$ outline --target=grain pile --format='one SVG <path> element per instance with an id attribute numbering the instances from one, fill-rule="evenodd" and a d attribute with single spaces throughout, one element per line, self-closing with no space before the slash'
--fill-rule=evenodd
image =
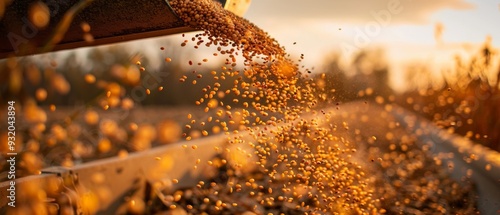
<path id="1" fill-rule="evenodd" d="M 194 48 L 198 49 L 201 45 L 218 47 L 216 55 L 226 56 L 225 62 L 220 71 L 211 71 L 216 83 L 203 89 L 205 93 L 195 104 L 205 107 L 205 113 L 214 108 L 217 114 L 208 118 L 207 122 L 203 121 L 202 126 L 215 120 L 228 135 L 233 134 L 228 139 L 228 149 L 239 144 L 251 146 L 256 153 L 248 153 L 246 158 L 235 158 L 227 155 L 210 162 L 220 169 L 220 175 L 200 183 L 194 188 L 176 192 L 159 198 L 162 205 L 174 213 L 207 214 L 366 214 L 412 212 L 439 213 L 447 210 L 442 207 L 428 208 L 426 204 L 411 205 L 411 210 L 407 211 L 401 205 L 410 204 L 406 200 L 402 203 L 393 195 L 388 193 L 397 192 L 393 185 L 384 187 L 380 182 L 383 175 L 374 174 L 370 168 L 376 168 L 354 158 L 357 150 L 355 145 L 345 137 L 338 130 L 349 130 L 349 125 L 344 121 L 340 123 L 329 120 L 325 112 L 317 111 L 319 102 L 326 102 L 314 80 L 309 79 L 306 73 L 299 70 L 299 65 L 289 59 L 284 48 L 263 31 L 248 21 L 224 10 L 221 5 L 209 0 L 188 1 L 184 0 L 174 0 L 169 3 L 179 16 L 188 26 L 205 31 L 191 38 Z M 235 94 L 234 104 L 242 101 L 243 109 L 234 109 L 229 105 L 218 101 L 216 95 L 222 94 Z M 224 86 L 216 80 L 223 80 L 229 77 L 236 78 L 232 86 Z M 231 159 L 251 161 L 230 165 Z M 313 113 L 314 118 L 302 119 L 301 115 Z M 238 55 L 243 56 L 243 69 L 238 63 Z M 429 172 L 437 173 L 439 168 L 430 168 Z M 180 46 L 187 46 L 191 41 L 185 40 Z M 249 163 L 256 163 L 255 168 L 248 168 Z M 227 127 L 232 124 L 240 125 L 233 129 Z M 202 131 L 203 136 L 209 134 L 208 129 Z M 390 170 L 385 165 L 380 171 Z M 193 138 L 185 133 L 187 141 Z M 457 192 L 459 188 L 446 191 Z M 252 136 L 254 140 L 248 140 L 248 135 Z M 424 156 L 423 160 L 433 160 Z M 185 128 L 192 128 L 189 123 Z M 241 131 L 249 132 L 242 135 Z"/>
<path id="2" fill-rule="evenodd" d="M 169 2 L 175 13 L 188 25 L 193 28 L 206 31 L 203 35 L 206 38 L 200 37 L 195 37 L 198 46 L 203 44 L 207 46 L 215 45 L 221 48 L 221 54 L 234 55 L 236 50 L 241 50 L 248 63 L 251 63 L 254 57 L 262 54 L 266 61 L 273 57 L 283 58 L 286 54 L 285 50 L 282 48 L 276 40 L 267 35 L 267 33 L 250 22 L 232 13 L 222 9 L 221 5 L 210 0 L 190 1 L 183 1 L 175 0 Z"/>

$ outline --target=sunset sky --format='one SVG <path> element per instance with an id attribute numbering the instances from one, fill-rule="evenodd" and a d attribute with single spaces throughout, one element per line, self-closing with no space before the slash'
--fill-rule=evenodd
<path id="1" fill-rule="evenodd" d="M 425 53 L 425 49 L 432 52 L 436 49 L 444 50 L 452 48 L 467 48 L 467 45 L 481 44 L 489 34 L 493 39 L 493 43 L 497 48 L 500 44 L 500 0 L 443 0 L 439 1 L 427 0 L 323 0 L 308 1 L 298 0 L 253 0 L 245 17 L 265 30 L 276 39 L 290 51 L 303 53 L 310 57 L 308 62 L 314 63 L 321 59 L 325 52 L 339 51 L 346 55 L 350 55 L 349 50 L 356 50 L 365 46 L 385 45 L 391 57 L 413 58 Z M 442 25 L 442 43 L 440 47 L 436 46 L 435 30 L 437 25 Z"/>
<path id="2" fill-rule="evenodd" d="M 479 46 L 483 44 L 487 37 L 491 35 L 493 47 L 500 47 L 500 0 L 371 0 L 316 0 L 312 1 L 296 0 L 254 0 L 244 17 L 263 29 L 285 46 L 289 52 L 297 54 L 304 53 L 306 58 L 305 65 L 321 65 L 328 53 L 337 52 L 346 63 L 355 52 L 366 47 L 383 47 L 395 79 L 402 78 L 404 67 L 408 62 L 417 62 L 431 64 L 437 69 L 441 65 L 446 65 L 450 63 L 454 55 L 459 54 L 464 56 L 477 51 Z"/>

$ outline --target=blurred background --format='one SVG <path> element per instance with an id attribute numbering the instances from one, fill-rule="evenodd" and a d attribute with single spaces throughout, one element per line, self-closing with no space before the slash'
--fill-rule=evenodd
<path id="1" fill-rule="evenodd" d="M 422 115 L 443 128 L 500 151 L 500 72 L 498 51 L 500 31 L 497 25 L 500 18 L 500 2 L 491 0 L 482 1 L 448 0 L 438 2 L 427 0 L 421 1 L 399 0 L 343 1 L 254 0 L 244 17 L 266 31 L 288 50 L 292 58 L 298 60 L 310 77 L 325 76 L 317 81 L 333 105 L 356 100 L 372 101 L 380 104 L 395 103 Z M 56 52 L 36 56 L 0 60 L 0 101 L 15 99 L 22 105 L 25 140 L 18 138 L 20 151 L 53 151 L 54 146 L 63 145 L 66 150 L 56 150 L 52 163 L 72 165 L 75 157 L 104 157 L 121 152 L 143 150 L 161 138 L 167 143 L 179 140 L 183 131 L 184 116 L 179 110 L 203 111 L 194 102 L 202 95 L 202 89 L 214 81 L 208 78 L 200 78 L 219 68 L 224 59 L 213 56 L 214 50 L 207 48 L 180 47 L 182 42 L 194 36 L 197 32 L 103 46 Z M 168 113 L 150 123 L 139 114 L 133 116 L 127 112 L 133 107 L 156 107 L 162 105 Z M 122 110 L 113 112 L 116 116 L 110 121 L 99 119 L 99 114 L 107 109 Z M 146 136 L 147 143 L 125 144 L 139 134 Z M 160 137 L 162 129 L 167 129 L 174 137 Z M 235 99 L 221 94 L 218 99 L 223 102 Z M 83 128 L 73 125 L 67 119 L 72 122 L 82 121 Z M 81 137 L 87 127 L 91 130 L 85 138 Z M 219 82 L 231 83 L 235 80 L 228 78 Z M 142 127 L 138 120 L 145 123 Z"/>
<path id="2" fill-rule="evenodd" d="M 332 86 L 343 100 L 359 99 L 361 95 L 381 96 L 385 99 L 395 97 L 394 101 L 435 121 L 441 126 L 500 150 L 500 69 L 498 52 L 500 31 L 496 24 L 500 19 L 500 0 L 475 0 L 415 1 L 406 0 L 342 1 L 321 0 L 312 2 L 293 0 L 275 0 L 273 1 L 253 1 L 251 7 L 245 17 L 267 31 L 291 52 L 296 55 L 305 54 L 304 64 L 309 67 L 315 67 L 317 72 L 325 72 L 332 75 Z"/>

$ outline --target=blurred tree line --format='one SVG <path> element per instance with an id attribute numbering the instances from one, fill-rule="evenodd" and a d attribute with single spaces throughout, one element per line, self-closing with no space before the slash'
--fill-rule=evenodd
<path id="1" fill-rule="evenodd" d="M 367 100 L 374 100 L 378 97 L 389 97 L 395 93 L 389 83 L 389 78 L 390 74 L 387 62 L 381 49 L 370 50 L 366 49 L 358 52 L 348 66 L 342 66 L 340 60 L 340 55 L 335 53 L 326 58 L 320 73 L 313 74 L 314 79 L 318 81 L 318 85 L 326 94 L 326 98 L 333 99 L 331 102 L 347 102 L 360 99 Z"/>
<path id="2" fill-rule="evenodd" d="M 58 65 L 54 61 L 40 60 L 28 57 L 0 61 L 0 70 L 5 72 L 0 73 L 0 100 L 17 99 L 21 102 L 34 96 L 39 105 L 94 105 L 113 104 L 106 92 L 117 91 L 119 101 L 128 98 L 138 105 L 191 105 L 204 95 L 202 89 L 214 83 L 209 71 L 220 71 L 223 60 L 219 63 L 189 66 L 187 60 L 194 55 L 194 50 L 181 48 L 179 45 L 167 40 L 158 45 L 157 51 L 147 49 L 149 56 L 156 55 L 165 60 L 153 69 L 145 53 L 129 50 L 124 46 L 110 46 L 91 49 L 86 53 L 84 59 L 75 52 L 70 52 Z M 378 103 L 393 101 L 406 108 L 414 111 L 435 122 L 440 126 L 451 130 L 500 151 L 500 74 L 499 61 L 495 57 L 497 52 L 491 46 L 491 41 L 487 41 L 478 53 L 469 59 L 456 57 L 454 68 L 441 73 L 444 85 L 439 86 L 433 85 L 433 71 L 424 66 L 409 67 L 406 72 L 406 83 L 411 89 L 397 95 L 389 85 L 390 71 L 382 49 L 362 50 L 358 52 L 348 66 L 341 66 L 339 54 L 332 54 L 326 58 L 320 72 L 308 74 L 318 87 L 317 93 L 327 101 L 321 105 L 336 104 L 361 99 L 368 101 L 372 100 Z M 227 76 L 225 80 L 217 80 L 222 86 L 220 91 L 230 89 L 236 77 Z M 216 99 L 225 103 L 229 103 L 237 97 L 221 94 Z"/>
<path id="3" fill-rule="evenodd" d="M 39 56 L 15 58 L 0 61 L 0 82 L 2 86 L 0 90 L 0 98 L 4 100 L 13 99 L 24 103 L 27 99 L 35 99 L 39 106 L 45 106 L 53 104 L 59 106 L 92 105 L 101 101 L 109 90 L 119 90 L 119 99 L 130 98 L 135 104 L 144 105 L 193 105 L 195 100 L 203 96 L 202 89 L 214 82 L 208 75 L 213 70 L 219 71 L 224 62 L 208 64 L 188 66 L 188 59 L 195 54 L 193 50 L 181 48 L 180 45 L 168 40 L 159 42 L 158 50 L 144 50 L 148 55 L 142 52 L 128 50 L 126 46 L 116 45 L 93 48 L 84 54 L 77 52 L 70 52 L 63 56 L 54 57 L 53 53 Z M 153 55 L 158 56 L 162 61 L 154 69 L 148 58 Z M 222 86 L 231 86 L 236 77 L 228 77 L 223 80 L 218 80 Z M 218 98 L 224 101 L 233 99 L 229 96 L 225 98 Z M 186 82 L 180 82 L 181 77 Z M 200 79 L 200 74 L 205 77 Z"/>
<path id="4" fill-rule="evenodd" d="M 398 97 L 397 102 L 398 104 L 416 112 L 433 121 L 439 126 L 464 136 L 498 151 L 500 151 L 500 61 L 497 56 L 497 51 L 491 46 L 491 39 L 487 39 L 480 49 L 469 59 L 457 56 L 455 57 L 454 68 L 438 73 L 443 81 L 443 84 L 439 86 L 432 85 L 433 72 L 424 66 L 414 68 L 407 72 L 407 83 L 413 87 L 412 90 L 407 91 Z M 424 84 L 418 83 L 419 80 L 425 79 Z"/>

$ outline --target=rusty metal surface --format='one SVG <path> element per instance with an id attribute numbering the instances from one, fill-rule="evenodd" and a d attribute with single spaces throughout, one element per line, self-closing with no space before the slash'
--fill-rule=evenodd
<path id="1" fill-rule="evenodd" d="M 27 0 L 15 0 L 6 9 L 4 16 L 0 21 L 0 58 L 5 58 L 11 56 L 23 56 L 48 51 L 52 51 L 107 44 L 185 32 L 195 30 L 186 26 L 174 13 L 165 0 L 108 1 L 104 0 L 95 0 L 82 10 L 75 16 L 62 40 L 51 50 L 41 50 L 54 33 L 55 28 L 69 9 L 80 1 L 76 0 L 49 0 L 45 2 L 50 12 L 50 23 L 43 29 L 37 29 L 28 19 L 28 11 L 33 1 Z M 235 10 L 243 14 L 251 1 L 233 1 L 228 9 Z M 91 28 L 90 33 L 94 39 L 91 43 L 84 40 L 84 32 L 81 27 L 81 23 L 88 23 Z M 223 4 L 227 4 L 225 0 L 217 0 Z M 245 3 L 242 8 L 236 5 Z"/>
<path id="2" fill-rule="evenodd" d="M 119 42 L 135 39 L 171 34 L 188 30 L 172 11 L 168 5 L 164 0 L 111 1 L 96 0 L 76 15 L 59 45 L 54 50 L 66 49 L 92 45 L 96 45 Z M 51 16 L 50 22 L 45 29 L 37 29 L 29 22 L 28 15 L 28 9 L 33 1 L 26 0 L 16 0 L 7 9 L 5 15 L 0 24 L 0 57 L 5 57 L 10 53 L 21 55 L 31 54 L 37 52 L 40 47 L 44 46 L 47 41 L 51 36 L 57 25 L 62 19 L 64 15 L 78 0 L 63 1 L 55 0 L 47 2 Z M 89 24 L 91 28 L 90 33 L 95 39 L 92 43 L 85 42 L 83 38 L 84 32 L 80 25 L 84 22 Z M 30 44 L 28 50 L 21 50 L 24 43 Z M 21 42 L 14 42 L 19 38 Z"/>

